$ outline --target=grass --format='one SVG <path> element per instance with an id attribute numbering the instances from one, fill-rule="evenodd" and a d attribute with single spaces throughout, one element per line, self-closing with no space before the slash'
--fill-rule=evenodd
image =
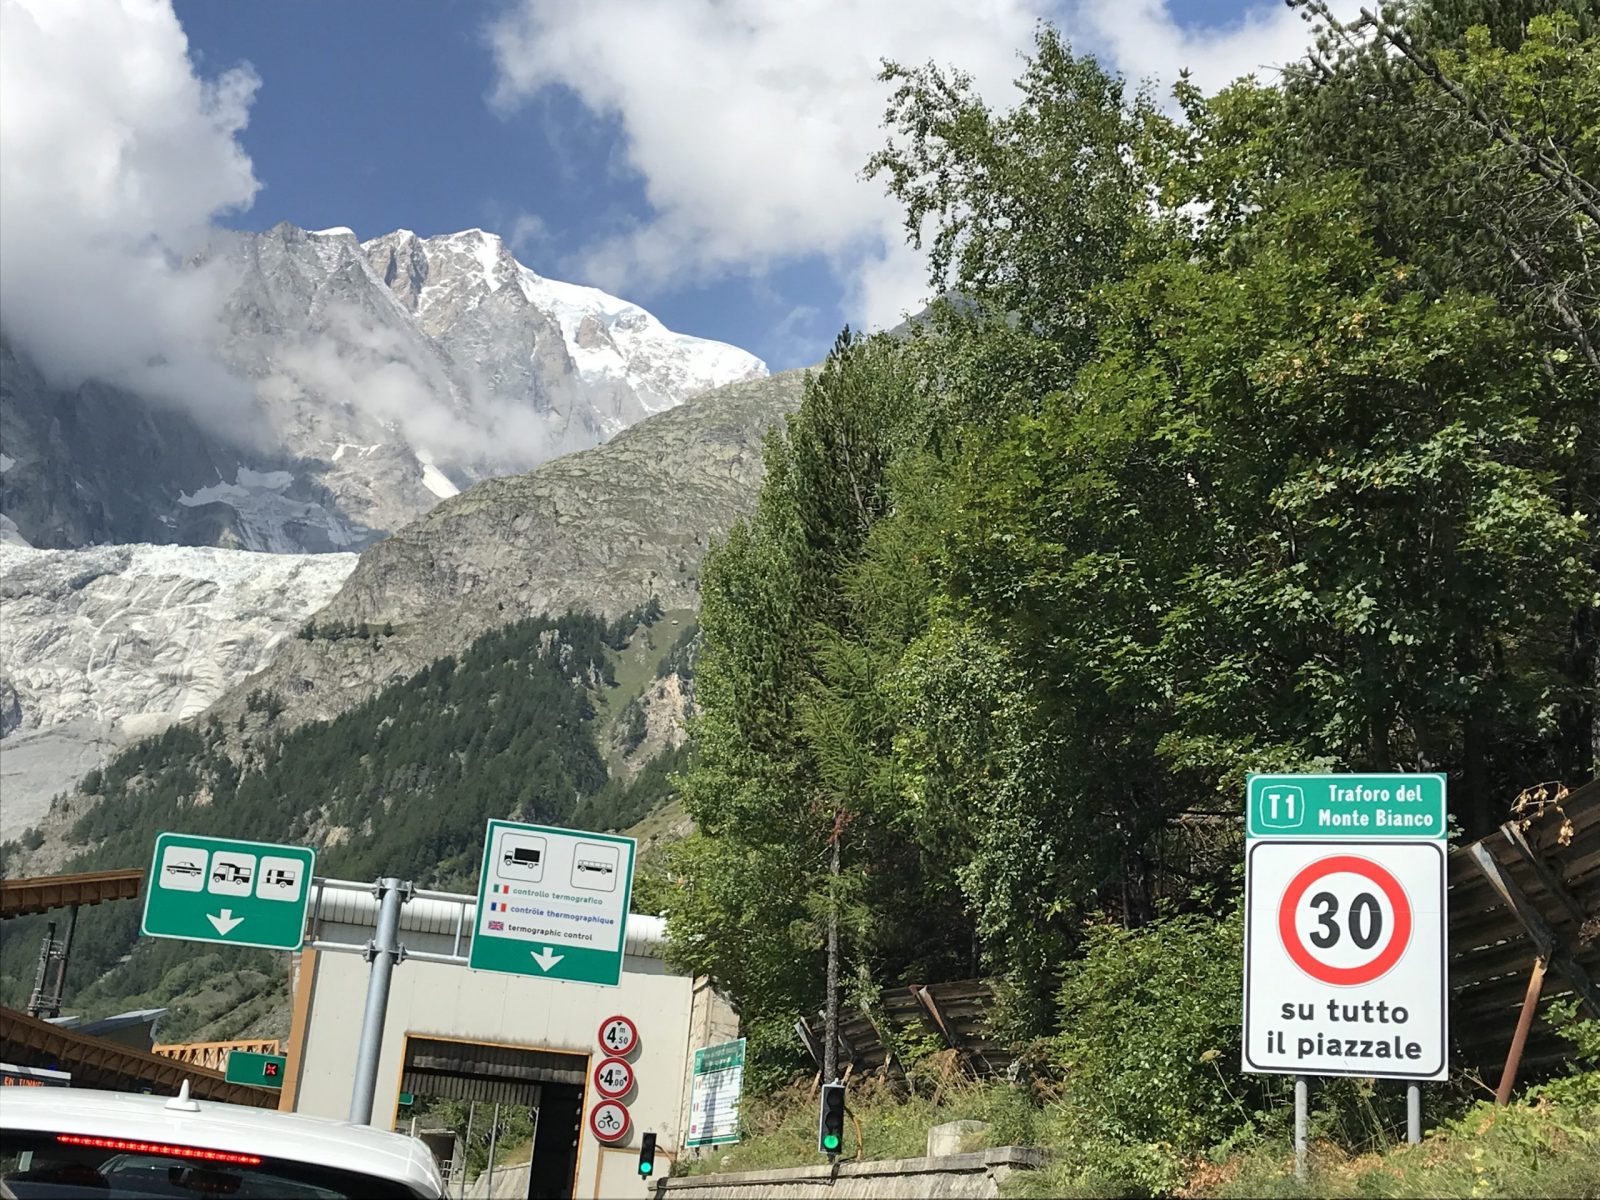
<path id="1" fill-rule="evenodd" d="M 1023 1091 L 1005 1084 L 976 1085 L 946 1072 L 943 1080 L 920 1079 L 913 1095 L 870 1080 L 851 1089 L 851 1111 L 859 1125 L 847 1122 L 844 1161 L 922 1157 L 930 1127 L 962 1118 L 989 1121 L 989 1129 L 963 1148 L 1040 1144 L 1054 1153 L 1044 1170 L 1013 1173 L 1003 1185 L 1007 1198 L 1176 1195 L 1191 1198 L 1368 1198 L 1479 1197 L 1600 1199 L 1600 1071 L 1547 1084 L 1505 1109 L 1483 1103 L 1428 1133 L 1421 1145 L 1359 1155 L 1344 1154 L 1334 1143 L 1314 1144 L 1311 1176 L 1305 1185 L 1295 1181 L 1291 1148 L 1277 1139 L 1263 1139 L 1239 1149 L 1186 1161 L 1164 1146 L 1122 1144 L 1077 1130 L 1065 1104 L 1034 1105 Z M 674 1174 L 762 1171 L 825 1163 L 816 1146 L 817 1095 L 809 1085 L 797 1085 L 767 1098 L 745 1100 L 743 1142 L 678 1162 Z"/>
<path id="2" fill-rule="evenodd" d="M 1006 1144 L 1038 1144 L 1035 1112 L 1019 1091 L 1004 1085 L 977 1085 L 954 1075 L 952 1060 L 917 1081 L 917 1092 L 908 1095 L 872 1079 L 852 1087 L 843 1148 L 843 1161 L 871 1161 L 921 1157 L 926 1153 L 927 1135 L 931 1127 L 963 1118 L 990 1122 L 989 1134 L 973 1139 L 967 1150 Z M 700 1159 L 685 1158 L 676 1169 L 677 1174 L 756 1171 L 826 1163 L 816 1146 L 818 1096 L 810 1084 L 798 1084 L 766 1098 L 746 1098 L 741 1116 L 747 1137 L 738 1144 L 707 1151 Z"/>
<path id="3" fill-rule="evenodd" d="M 603 745 L 609 743 L 609 731 L 629 701 L 640 694 L 654 681 L 657 668 L 672 646 L 683 626 L 695 620 L 697 615 L 693 609 L 668 609 L 653 627 L 637 629 L 626 647 L 613 656 L 613 669 L 618 686 L 604 689 L 597 703 L 597 727 L 604 730 L 606 735 Z"/>
<path id="4" fill-rule="evenodd" d="M 1428 1134 L 1419 1146 L 1404 1146 L 1382 1154 L 1346 1156 L 1333 1146 L 1316 1146 L 1306 1184 L 1294 1179 L 1291 1154 L 1283 1146 L 1267 1147 L 1197 1172 L 1188 1194 L 1228 1200 L 1237 1197 L 1367 1197 L 1403 1199 L 1433 1197 L 1573 1198 L 1600 1198 L 1600 1072 L 1539 1089 L 1532 1098 L 1501 1109 L 1485 1102 Z"/>

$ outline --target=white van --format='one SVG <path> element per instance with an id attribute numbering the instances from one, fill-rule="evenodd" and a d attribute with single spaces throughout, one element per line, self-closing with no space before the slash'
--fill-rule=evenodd
<path id="1" fill-rule="evenodd" d="M 6 1088 L 0 1099 L 0 1200 L 78 1197 L 171 1197 L 224 1196 L 244 1200 L 341 1200 L 442 1198 L 445 1186 L 428 1146 L 416 1138 L 339 1121 L 189 1098 L 187 1082 L 176 1098 L 68 1088 Z"/>

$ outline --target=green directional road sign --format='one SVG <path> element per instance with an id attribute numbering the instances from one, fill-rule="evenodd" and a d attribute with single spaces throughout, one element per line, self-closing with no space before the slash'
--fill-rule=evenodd
<path id="1" fill-rule="evenodd" d="M 151 936 L 291 951 L 301 948 L 314 865 L 313 849 L 173 833 L 160 833 L 157 838 L 146 886 L 142 932 Z"/>
<path id="2" fill-rule="evenodd" d="M 1447 836 L 1446 813 L 1446 780 L 1443 774 L 1306 775 L 1251 775 L 1248 781 L 1247 835 L 1251 838 L 1412 838 L 1443 839 Z"/>
<path id="3" fill-rule="evenodd" d="M 225 1077 L 228 1082 L 270 1088 L 281 1088 L 286 1067 L 286 1056 L 234 1050 L 229 1052 L 226 1065 Z"/>
<path id="4" fill-rule="evenodd" d="M 636 844 L 631 838 L 491 820 L 487 831 L 476 918 L 469 956 L 470 968 L 613 986 L 620 982 Z"/>

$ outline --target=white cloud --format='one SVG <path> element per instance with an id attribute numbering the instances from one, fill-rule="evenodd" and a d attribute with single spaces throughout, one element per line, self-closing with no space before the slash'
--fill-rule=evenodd
<path id="1" fill-rule="evenodd" d="M 1278 68 L 1302 54 L 1311 39 L 1304 19 L 1280 1 L 1245 8 L 1237 20 L 1217 28 L 1178 25 L 1169 0 L 1081 0 L 1073 15 L 1072 27 L 1079 31 L 1083 49 L 1097 51 L 1131 80 L 1154 79 L 1168 89 L 1185 67 L 1202 90 L 1212 91 L 1250 73 L 1265 83 L 1275 81 Z M 1332 0 L 1331 9 L 1342 18 L 1355 16 L 1364 0 Z"/>
<path id="2" fill-rule="evenodd" d="M 499 72 L 496 103 L 513 106 L 552 84 L 570 88 L 593 112 L 619 120 L 629 166 L 641 174 L 653 212 L 636 227 L 587 248 L 581 264 L 586 277 L 614 290 L 659 291 L 668 285 L 763 269 L 814 252 L 830 257 L 848 279 L 861 261 L 879 266 L 900 217 L 878 184 L 860 182 L 856 176 L 881 139 L 877 126 L 887 97 L 876 77 L 882 57 L 959 63 L 987 89 L 1000 89 L 1018 70 L 1017 50 L 1028 46 L 1036 17 L 1026 0 L 920 0 L 916 3 L 882 3 L 877 0 L 591 0 L 583 4 L 528 0 L 493 27 L 492 41 Z M 872 320 L 891 323 L 915 294 L 871 288 Z"/>
<path id="3" fill-rule="evenodd" d="M 210 271 L 181 269 L 182 258 L 200 245 L 216 213 L 249 205 L 259 185 L 236 136 L 245 124 L 258 79 L 247 66 L 208 81 L 198 78 L 188 57 L 187 41 L 168 0 L 0 0 L 0 305 L 5 331 L 55 381 L 68 387 L 93 377 L 191 404 L 203 414 L 246 404 L 249 394 L 206 351 L 225 285 Z"/>
<path id="4" fill-rule="evenodd" d="M 1295 56 L 1307 39 L 1304 23 L 1281 4 L 1258 5 L 1231 27 L 1213 31 L 1180 28 L 1164 0 L 1091 0 L 1065 7 L 1042 0 L 594 0 L 522 0 L 489 30 L 498 72 L 493 103 L 511 109 L 553 86 L 569 88 L 594 114 L 616 120 L 629 166 L 641 176 L 651 211 L 632 227 L 584 248 L 574 264 L 588 278 L 614 291 L 649 293 L 732 274 L 760 275 L 778 264 L 816 253 L 828 258 L 840 280 L 850 323 L 885 327 L 919 305 L 927 290 L 923 257 L 905 248 L 900 213 L 877 182 L 859 178 L 866 159 L 881 145 L 886 89 L 876 78 L 881 59 L 957 66 L 970 74 L 990 104 L 1005 106 L 1039 19 L 1053 19 L 1081 50 L 1097 52 L 1135 81 L 1154 76 L 1168 87 L 1186 64 L 1208 88 Z"/>
<path id="5" fill-rule="evenodd" d="M 551 234 L 545 221 L 536 214 L 520 211 L 513 220 L 506 240 L 518 257 L 525 257 L 542 249 L 551 240 Z"/>

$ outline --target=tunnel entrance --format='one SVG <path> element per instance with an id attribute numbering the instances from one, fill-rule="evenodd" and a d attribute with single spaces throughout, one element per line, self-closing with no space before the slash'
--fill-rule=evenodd
<path id="1" fill-rule="evenodd" d="M 450 1129 L 457 1135 L 448 1170 L 449 1195 L 484 1194 L 491 1152 L 502 1161 L 493 1166 L 495 1196 L 507 1195 L 502 1180 L 507 1172 L 526 1172 L 529 1200 L 571 1200 L 575 1190 L 578 1148 L 589 1060 L 587 1055 L 500 1044 L 491 1044 L 407 1035 L 401 1091 L 414 1097 L 410 1112 L 418 1121 Z"/>

